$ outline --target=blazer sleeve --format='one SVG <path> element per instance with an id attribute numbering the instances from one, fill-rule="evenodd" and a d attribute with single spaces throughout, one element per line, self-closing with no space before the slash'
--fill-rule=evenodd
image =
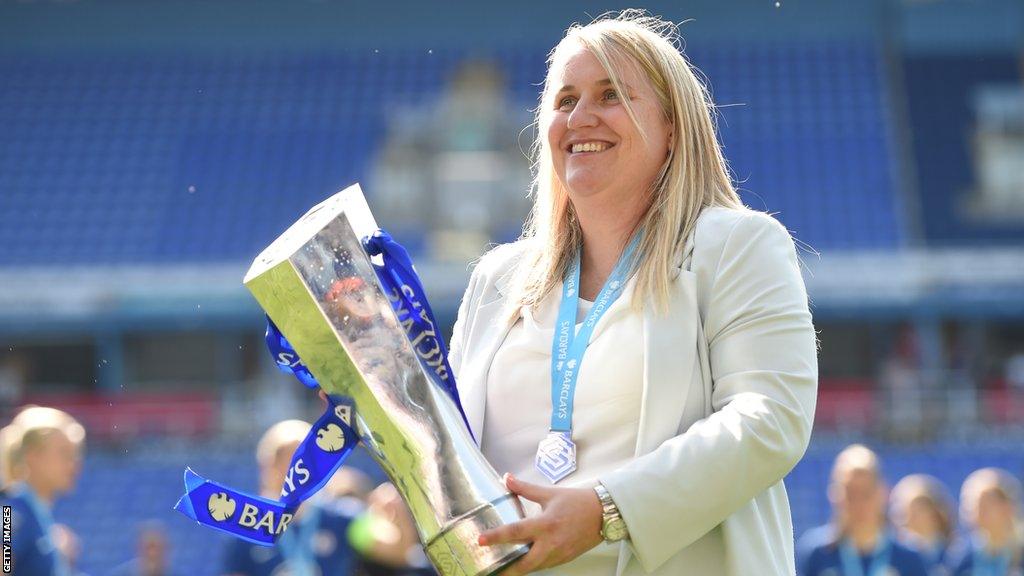
<path id="1" fill-rule="evenodd" d="M 779 482 L 801 458 L 809 441 L 817 392 L 817 356 L 816 337 L 792 237 L 778 221 L 763 213 L 753 212 L 740 218 L 732 227 L 724 243 L 717 269 L 711 282 L 704 320 L 712 377 L 712 413 L 652 451 L 600 479 L 616 502 L 628 527 L 631 546 L 646 572 L 654 570 L 682 549 L 697 540 L 760 493 Z"/>

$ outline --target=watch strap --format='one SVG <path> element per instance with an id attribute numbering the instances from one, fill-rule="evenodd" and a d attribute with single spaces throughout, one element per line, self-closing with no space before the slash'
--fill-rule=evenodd
<path id="1" fill-rule="evenodd" d="M 616 542 L 624 539 L 628 537 L 628 532 L 626 528 L 625 523 L 618 508 L 607 489 L 602 484 L 598 483 L 593 487 L 596 493 L 602 506 L 602 521 L 601 536 L 607 542 Z"/>

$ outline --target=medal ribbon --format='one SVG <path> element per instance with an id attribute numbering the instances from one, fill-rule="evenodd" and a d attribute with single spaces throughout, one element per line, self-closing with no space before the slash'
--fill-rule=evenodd
<path id="1" fill-rule="evenodd" d="M 615 267 L 605 283 L 577 333 L 575 329 L 579 298 L 580 257 L 578 252 L 574 259 L 564 286 L 553 338 L 551 358 L 551 394 L 552 412 L 550 427 L 552 431 L 571 433 L 575 391 L 582 360 L 597 322 L 618 298 L 623 291 L 639 237 L 635 235 L 620 257 Z"/>
<path id="2" fill-rule="evenodd" d="M 576 321 L 579 298 L 580 256 L 578 251 L 564 280 L 562 296 L 552 341 L 551 366 L 551 401 L 552 411 L 549 434 L 539 443 L 535 462 L 536 469 L 551 482 L 556 483 L 576 470 L 576 448 L 571 436 L 575 390 L 582 361 L 594 329 L 598 321 L 623 292 L 639 237 L 635 234 L 619 259 L 598 295 L 577 334 Z"/>
<path id="3" fill-rule="evenodd" d="M 848 538 L 843 540 L 839 549 L 843 575 L 848 576 L 884 576 L 890 563 L 891 549 L 890 537 L 882 533 L 871 556 L 867 574 L 864 573 L 860 557 Z"/>
<path id="4" fill-rule="evenodd" d="M 1009 574 L 1011 555 L 1009 550 L 1004 550 L 999 553 L 990 553 L 986 551 L 984 540 L 980 538 L 972 538 L 972 549 L 973 563 L 972 576 L 1001 576 Z"/>

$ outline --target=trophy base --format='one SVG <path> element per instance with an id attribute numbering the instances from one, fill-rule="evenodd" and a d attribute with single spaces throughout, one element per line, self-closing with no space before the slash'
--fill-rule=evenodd
<path id="1" fill-rule="evenodd" d="M 517 497 L 508 494 L 499 500 L 485 504 L 452 521 L 424 547 L 427 555 L 442 576 L 489 576 L 500 573 L 507 566 L 529 551 L 529 546 L 521 544 L 507 544 L 491 546 L 481 546 L 477 544 L 479 535 L 484 531 L 521 520 L 524 514 Z"/>

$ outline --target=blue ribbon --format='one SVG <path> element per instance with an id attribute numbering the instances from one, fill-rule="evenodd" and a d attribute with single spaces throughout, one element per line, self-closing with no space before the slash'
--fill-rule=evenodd
<path id="1" fill-rule="evenodd" d="M 427 299 L 425 290 L 405 248 L 391 237 L 386 231 L 378 229 L 373 235 L 363 239 L 364 248 L 370 256 L 381 255 L 383 265 L 373 264 L 374 270 L 424 370 L 433 381 L 447 393 L 458 409 L 471 436 L 472 432 L 462 406 L 453 372 L 447 359 L 447 349 L 441 336 L 437 330 L 437 322 Z"/>
<path id="2" fill-rule="evenodd" d="M 201 524 L 230 534 L 256 544 L 271 546 L 284 531 L 300 504 L 318 491 L 344 462 L 359 440 L 351 425 L 352 405 L 340 397 L 328 395 L 329 406 L 294 453 L 280 501 L 271 500 L 247 494 L 201 477 L 187 467 L 184 478 L 186 491 L 174 508 Z M 442 388 L 456 404 L 471 435 L 468 421 L 462 407 L 444 343 L 436 329 L 437 324 L 421 282 L 405 249 L 381 229 L 363 240 L 364 249 L 372 256 L 381 255 L 384 265 L 372 265 L 423 368 L 434 383 Z M 273 321 L 267 315 L 266 343 L 275 363 L 282 372 L 292 374 L 305 386 L 314 389 L 319 388 L 318 382 Z"/>
<path id="3" fill-rule="evenodd" d="M 228 533 L 254 544 L 271 546 L 284 531 L 300 504 L 323 487 L 347 458 L 359 440 L 352 426 L 352 406 L 344 398 L 329 396 L 328 408 L 313 425 L 309 433 L 293 454 L 282 491 L 280 500 L 272 500 L 244 493 L 202 477 L 187 468 L 184 475 L 186 494 L 179 499 L 174 508 L 200 524 Z"/>
<path id="4" fill-rule="evenodd" d="M 1011 554 L 1009 550 L 998 551 L 991 554 L 986 550 L 984 540 L 979 538 L 972 538 L 972 561 L 973 565 L 972 570 L 972 576 L 1002 576 L 1009 573 L 1011 558 Z"/>
<path id="5" fill-rule="evenodd" d="M 891 539 L 888 534 L 880 534 L 875 548 L 870 557 L 867 574 L 864 573 L 861 558 L 848 538 L 841 542 L 839 550 L 843 576 L 884 576 L 890 564 L 891 550 Z"/>
<path id="6" fill-rule="evenodd" d="M 363 239 L 363 247 L 371 257 L 381 255 L 383 265 L 373 264 L 374 271 L 386 294 L 425 372 L 455 403 L 471 436 L 473 434 L 462 406 L 454 375 L 447 358 L 447 349 L 442 336 L 438 333 L 436 320 L 426 296 L 425 290 L 406 249 L 383 230 L 377 230 L 374 234 Z M 283 372 L 292 374 L 309 388 L 317 389 L 319 385 L 315 378 L 301 360 L 298 354 L 268 316 L 266 334 L 267 346 L 278 368 Z"/>
<path id="7" fill-rule="evenodd" d="M 266 315 L 267 325 L 265 336 L 266 343 L 276 365 L 282 372 L 293 375 L 305 386 L 312 389 L 316 389 L 320 386 L 308 368 L 301 361 L 297 353 L 270 318 Z"/>

